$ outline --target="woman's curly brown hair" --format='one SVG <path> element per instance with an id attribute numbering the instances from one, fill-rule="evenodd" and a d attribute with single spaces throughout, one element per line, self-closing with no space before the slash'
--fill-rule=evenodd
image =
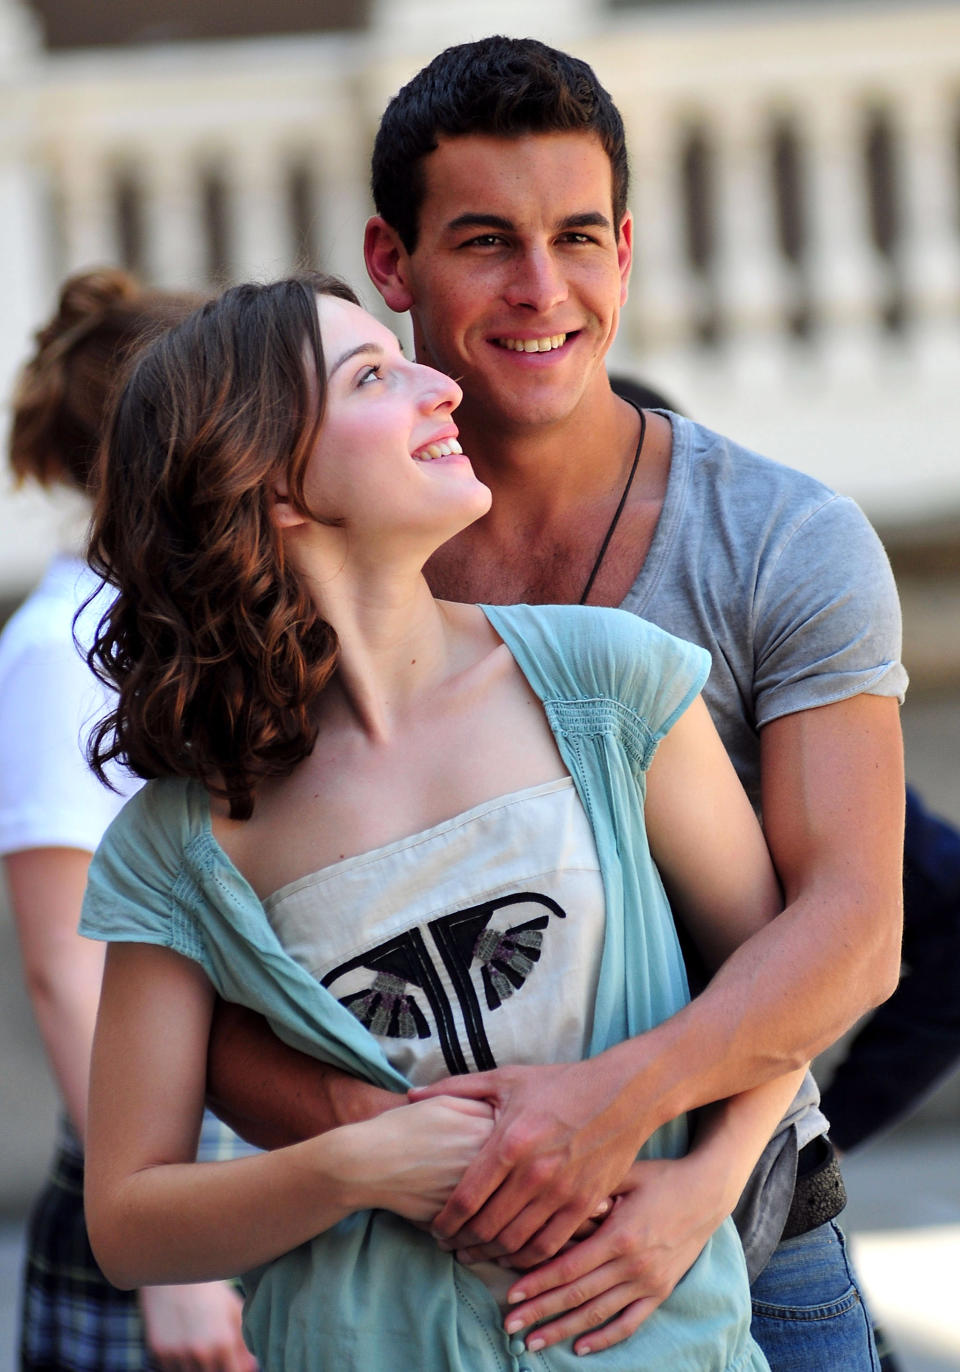
<path id="1" fill-rule="evenodd" d="M 316 735 L 312 707 L 336 666 L 338 646 L 333 628 L 321 619 L 294 570 L 288 566 L 271 507 L 278 488 L 305 514 L 304 474 L 324 412 L 325 370 L 315 297 L 322 293 L 357 303 L 352 290 L 335 278 L 310 273 L 268 285 L 239 285 L 201 308 L 139 355 L 107 428 L 91 543 L 90 564 L 118 593 L 99 627 L 89 658 L 93 670 L 120 692 L 116 709 L 93 731 L 89 762 L 102 780 L 106 763 L 118 758 L 140 777 L 189 776 L 228 801 L 231 818 L 250 818 L 259 781 L 287 774 L 312 749 Z"/>
<path id="2" fill-rule="evenodd" d="M 63 482 L 87 492 L 111 395 L 133 350 L 148 338 L 184 318 L 204 298 L 195 294 L 162 292 L 143 287 L 132 275 L 120 269 L 105 267 L 77 273 L 63 282 L 55 315 L 35 335 L 35 350 L 21 369 L 13 390 L 9 454 L 11 467 L 19 481 L 31 476 L 45 487 Z"/>

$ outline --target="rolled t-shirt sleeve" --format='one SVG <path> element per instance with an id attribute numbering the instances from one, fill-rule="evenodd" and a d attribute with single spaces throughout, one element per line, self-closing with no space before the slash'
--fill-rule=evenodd
<path id="1" fill-rule="evenodd" d="M 903 698 L 908 678 L 901 662 L 901 616 L 897 591 L 887 555 L 875 531 L 852 499 L 834 495 L 800 520 L 778 547 L 771 550 L 762 567 L 756 597 L 754 705 L 757 726 L 788 714 L 868 693 Z"/>

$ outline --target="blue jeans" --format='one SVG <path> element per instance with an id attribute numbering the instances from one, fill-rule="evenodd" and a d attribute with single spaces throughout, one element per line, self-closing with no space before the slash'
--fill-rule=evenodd
<path id="1" fill-rule="evenodd" d="M 781 1242 L 751 1289 L 753 1303 L 752 1334 L 763 1350 L 773 1372 L 861 1372 L 878 1372 L 880 1365 L 872 1333 L 871 1322 L 847 1255 L 845 1239 L 839 1227 L 831 1220 L 805 1234 Z"/>

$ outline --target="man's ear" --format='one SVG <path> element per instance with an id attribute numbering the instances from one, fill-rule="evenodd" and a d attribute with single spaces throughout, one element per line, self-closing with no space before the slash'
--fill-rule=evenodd
<path id="1" fill-rule="evenodd" d="M 367 270 L 371 280 L 391 310 L 400 313 L 408 311 L 413 304 L 413 297 L 407 282 L 407 269 L 408 255 L 395 230 L 380 216 L 374 216 L 366 224 L 364 239 L 364 254 Z"/>
<path id="2" fill-rule="evenodd" d="M 628 292 L 628 282 L 632 264 L 633 242 L 633 221 L 631 212 L 627 211 L 621 224 L 617 240 L 621 285 L 620 301 L 621 307 L 626 303 Z"/>

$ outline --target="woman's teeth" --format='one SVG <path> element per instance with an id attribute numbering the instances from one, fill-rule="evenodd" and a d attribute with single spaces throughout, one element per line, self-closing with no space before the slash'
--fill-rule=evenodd
<path id="1" fill-rule="evenodd" d="M 498 340 L 499 345 L 509 350 L 531 353 L 551 351 L 562 346 L 566 340 L 568 334 L 564 333 L 537 339 L 525 339 L 503 338 Z"/>
<path id="2" fill-rule="evenodd" d="M 444 456 L 462 453 L 462 448 L 457 439 L 451 438 L 428 444 L 413 455 L 416 461 L 429 461 Z"/>

